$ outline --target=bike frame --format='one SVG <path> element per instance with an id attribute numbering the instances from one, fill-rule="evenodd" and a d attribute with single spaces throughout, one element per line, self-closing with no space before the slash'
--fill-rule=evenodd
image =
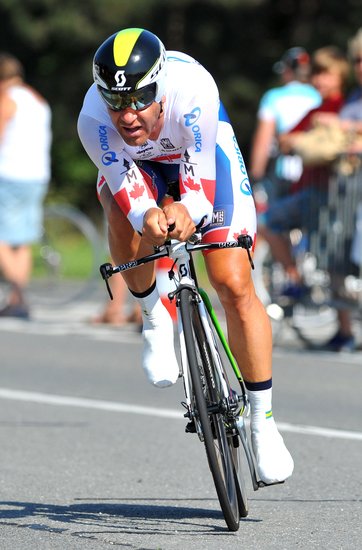
<path id="1" fill-rule="evenodd" d="M 177 276 L 171 276 L 176 284 L 176 290 L 169 294 L 171 302 L 185 286 L 193 291 L 207 339 L 210 345 L 211 352 L 218 370 L 219 378 L 221 383 L 222 397 L 229 406 L 230 395 L 223 371 L 221 360 L 217 348 L 208 320 L 205 306 L 191 273 L 190 264 L 190 254 L 186 250 L 186 243 L 177 243 L 171 251 L 169 257 L 174 260 L 177 267 Z M 181 359 L 185 389 L 186 405 L 191 419 L 193 415 L 191 396 L 190 373 L 189 373 L 182 318 L 179 314 L 179 308 L 177 308 L 177 319 L 179 335 L 181 355 Z M 244 391 L 242 398 L 246 403 L 246 395 Z M 198 434 L 201 440 L 202 434 Z"/>
<path id="2" fill-rule="evenodd" d="M 177 287 L 176 291 L 169 293 L 170 300 L 174 299 L 175 295 L 185 286 L 189 288 L 194 292 L 203 326 L 208 341 L 218 370 L 220 380 L 222 384 L 222 391 L 224 402 L 230 405 L 230 397 L 224 374 L 224 370 L 214 335 L 209 323 L 208 313 L 229 361 L 233 371 L 238 381 L 242 391 L 242 395 L 238 396 L 238 400 L 243 402 L 241 409 L 236 413 L 238 417 L 237 428 L 246 456 L 254 489 L 255 491 L 267 484 L 257 479 L 255 466 L 250 447 L 248 442 L 243 413 L 247 416 L 249 411 L 247 394 L 243 378 L 235 361 L 206 291 L 198 287 L 192 275 L 193 268 L 190 268 L 190 262 L 192 259 L 190 251 L 186 243 L 178 243 L 170 250 L 169 257 L 174 260 L 178 275 Z M 187 361 L 187 355 L 181 316 L 177 307 L 177 318 L 181 355 L 181 360 L 187 408 L 192 419 L 192 412 L 190 374 Z M 202 437 L 199 433 L 199 437 L 202 441 Z M 171 275 L 173 280 L 176 278 Z"/>

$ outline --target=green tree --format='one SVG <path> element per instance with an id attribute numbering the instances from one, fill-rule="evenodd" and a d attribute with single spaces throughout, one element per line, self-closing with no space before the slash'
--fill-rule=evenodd
<path id="1" fill-rule="evenodd" d="M 107 37 L 123 27 L 139 25 L 135 4 L 146 20 L 152 4 L 149 0 L 138 0 L 136 3 L 129 0 L 110 0 L 105 1 L 85 0 L 0 0 L 0 21 L 1 49 L 10 51 L 21 59 L 25 67 L 28 82 L 41 92 L 51 105 L 53 117 L 53 145 L 52 158 L 53 184 L 51 194 L 76 204 L 87 211 L 96 205 L 95 182 L 97 171 L 84 152 L 78 138 L 76 125 L 83 98 L 92 81 L 92 58 L 97 48 Z"/>
<path id="2" fill-rule="evenodd" d="M 279 59 L 286 49 L 297 45 L 306 47 L 309 52 L 332 43 L 345 50 L 348 38 L 362 25 L 362 3 L 358 0 L 276 0 L 171 0 L 63 0 L 0 0 L 0 49 L 10 51 L 19 57 L 24 64 L 28 82 L 39 90 L 48 100 L 52 108 L 54 140 L 53 151 L 53 193 L 87 210 L 99 210 L 94 189 L 97 171 L 84 152 L 77 135 L 76 123 L 85 93 L 92 82 L 91 68 L 93 55 L 98 47 L 107 37 L 121 29 L 132 26 L 145 28 L 157 34 L 164 42 L 167 49 L 181 50 L 193 56 L 212 73 L 219 87 L 221 98 L 230 116 L 242 151 L 247 160 L 259 101 L 263 91 L 280 83 L 272 72 L 272 64 Z"/>

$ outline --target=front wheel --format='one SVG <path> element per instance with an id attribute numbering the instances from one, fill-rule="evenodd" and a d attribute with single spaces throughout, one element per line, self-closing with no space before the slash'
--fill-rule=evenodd
<path id="1" fill-rule="evenodd" d="M 236 484 L 236 474 L 238 461 L 232 457 L 237 453 L 232 434 L 228 434 L 224 415 L 223 400 L 220 390 L 220 382 L 208 341 L 205 335 L 197 305 L 192 292 L 187 289 L 182 289 L 180 299 L 180 308 L 184 332 L 185 342 L 193 389 L 194 411 L 194 419 L 197 431 L 202 434 L 208 460 L 221 508 L 226 522 L 230 531 L 237 531 L 239 527 L 239 505 L 240 491 Z"/>

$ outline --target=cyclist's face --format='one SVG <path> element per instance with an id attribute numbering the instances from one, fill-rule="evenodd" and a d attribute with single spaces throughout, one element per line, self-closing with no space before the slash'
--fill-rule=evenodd
<path id="1" fill-rule="evenodd" d="M 131 146 L 136 146 L 143 145 L 149 139 L 157 139 L 162 127 L 163 121 L 163 113 L 160 114 L 161 107 L 159 103 L 154 102 L 149 106 L 142 110 L 135 110 L 128 108 L 121 111 L 114 111 L 108 108 L 108 111 L 114 126 L 126 143 Z M 162 102 L 163 104 L 165 99 L 163 96 Z"/>

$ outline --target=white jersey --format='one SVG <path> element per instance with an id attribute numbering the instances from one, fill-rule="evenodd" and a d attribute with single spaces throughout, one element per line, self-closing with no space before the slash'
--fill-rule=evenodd
<path id="1" fill-rule="evenodd" d="M 176 166 L 178 173 L 181 200 L 196 224 L 206 215 L 207 224 L 218 226 L 225 225 L 234 201 L 235 190 L 231 190 L 232 180 L 237 193 L 254 207 L 244 163 L 229 121 L 223 110 L 221 115 L 219 95 L 216 84 L 210 73 L 192 58 L 180 52 L 167 52 L 168 59 L 163 124 L 159 137 L 155 141 L 149 140 L 141 146 L 128 146 L 113 126 L 106 106 L 94 84 L 87 92 L 78 122 L 79 136 L 89 156 L 100 171 L 98 182 L 100 188 L 106 183 L 135 230 L 142 232 L 144 214 L 150 207 L 157 207 L 157 186 L 146 180 L 139 167 L 140 161 L 149 161 Z M 214 211 L 215 195 L 220 195 L 221 186 L 226 191 L 225 206 L 216 216 Z M 217 166 L 223 177 L 216 181 Z"/>
<path id="2" fill-rule="evenodd" d="M 51 112 L 48 104 L 40 98 L 30 89 L 25 86 L 13 86 L 7 90 L 8 95 L 15 102 L 17 107 L 14 116 L 10 119 L 0 142 L 0 177 L 18 181 L 49 181 L 50 177 L 51 120 Z"/>

